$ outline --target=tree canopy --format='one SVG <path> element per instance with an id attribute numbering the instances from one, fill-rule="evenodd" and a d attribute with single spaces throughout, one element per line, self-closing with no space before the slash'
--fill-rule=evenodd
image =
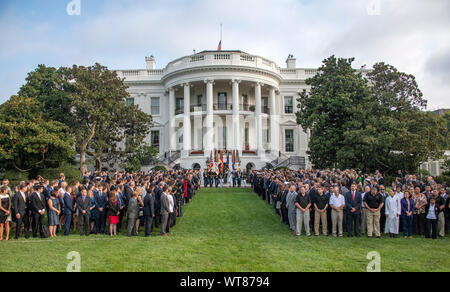
<path id="1" fill-rule="evenodd" d="M 5 167 L 9 168 L 13 167 L 20 171 L 29 171 L 37 168 L 52 167 L 59 166 L 60 162 L 70 160 L 74 154 L 72 147 L 73 143 L 67 126 L 59 122 L 46 119 L 41 109 L 41 104 L 35 99 L 30 97 L 12 96 L 7 102 L 0 106 L 0 160 Z"/>
<path id="2" fill-rule="evenodd" d="M 70 68 L 62 67 L 57 69 L 40 64 L 35 71 L 29 73 L 24 86 L 20 89 L 19 94 L 25 97 L 34 99 L 36 107 L 41 107 L 37 111 L 42 112 L 42 118 L 47 121 L 55 121 L 66 125 L 68 129 L 65 133 L 67 141 L 71 141 L 73 147 L 80 156 L 80 169 L 82 173 L 86 171 L 86 154 L 90 154 L 96 160 L 96 169 L 101 170 L 103 161 L 113 159 L 120 160 L 129 158 L 142 152 L 139 148 L 145 145 L 144 138 L 148 135 L 152 122 L 151 116 L 141 111 L 137 106 L 131 107 L 126 107 L 126 99 L 129 95 L 124 80 L 118 77 L 115 71 L 111 71 L 106 67 L 97 63 L 87 67 L 74 65 Z"/>
<path id="3" fill-rule="evenodd" d="M 332 56 L 323 61 L 322 67 L 318 69 L 318 74 L 305 82 L 312 87 L 309 92 L 305 90 L 299 94 L 299 109 L 297 113 L 297 122 L 305 129 L 311 129 L 309 148 L 310 159 L 314 165 L 320 168 L 336 167 L 341 168 L 354 168 L 366 171 L 373 171 L 377 169 L 393 172 L 399 169 L 410 171 L 416 170 L 420 163 L 430 158 L 438 158 L 442 156 L 447 137 L 447 128 L 443 118 L 432 113 L 423 111 L 427 103 L 413 76 L 399 71 L 393 66 L 383 63 L 377 63 L 365 74 L 352 68 L 353 58 L 345 59 Z"/>

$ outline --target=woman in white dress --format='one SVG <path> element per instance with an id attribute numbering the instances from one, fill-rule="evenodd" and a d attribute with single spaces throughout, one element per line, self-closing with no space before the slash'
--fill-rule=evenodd
<path id="1" fill-rule="evenodd" d="M 386 218 L 385 233 L 389 233 L 391 238 L 395 238 L 397 235 L 399 231 L 399 218 L 401 214 L 401 205 L 399 197 L 395 195 L 395 191 L 391 189 L 388 196 L 385 201 L 385 210 Z"/>

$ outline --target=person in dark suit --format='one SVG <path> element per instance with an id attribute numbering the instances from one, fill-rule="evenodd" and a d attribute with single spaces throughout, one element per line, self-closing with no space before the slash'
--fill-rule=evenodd
<path id="1" fill-rule="evenodd" d="M 34 187 L 34 191 L 31 196 L 31 204 L 32 216 L 33 220 L 32 227 L 33 237 L 37 237 L 37 231 L 42 232 L 42 227 L 44 223 L 44 218 L 46 207 L 46 201 L 44 196 L 42 193 L 43 189 L 42 185 L 35 185 Z"/>
<path id="2" fill-rule="evenodd" d="M 15 228 L 15 239 L 18 239 L 20 233 L 22 222 L 24 225 L 24 235 L 27 240 L 29 237 L 29 228 L 30 208 L 30 204 L 28 196 L 26 192 L 27 190 L 27 185 L 23 182 L 19 187 L 19 191 L 14 195 L 12 203 L 13 203 L 13 208 L 15 212 L 16 223 Z"/>
<path id="3" fill-rule="evenodd" d="M 353 230 L 356 237 L 360 237 L 359 230 L 359 220 L 361 212 L 362 197 L 360 192 L 357 191 L 357 183 L 352 183 L 350 192 L 346 193 L 345 198 L 345 205 L 347 216 L 347 229 L 348 237 L 353 237 Z"/>
<path id="4" fill-rule="evenodd" d="M 68 236 L 70 234 L 70 230 L 72 222 L 72 218 L 74 210 L 74 202 L 72 197 L 70 193 L 72 189 L 73 188 L 69 187 L 68 186 L 67 191 L 64 192 L 63 197 L 64 207 L 65 227 L 64 232 L 64 236 Z M 62 182 L 63 190 L 67 184 L 64 182 Z"/>
<path id="5" fill-rule="evenodd" d="M 153 192 L 155 188 L 154 184 L 150 189 L 149 189 L 147 194 L 144 199 L 144 205 L 143 212 L 145 220 L 145 236 L 147 237 L 151 236 L 152 229 L 153 225 L 153 218 L 155 217 L 154 198 Z"/>
<path id="6" fill-rule="evenodd" d="M 105 232 L 105 225 L 106 211 L 106 207 L 108 202 L 108 198 L 107 195 L 103 190 L 103 186 L 99 186 L 97 193 L 96 191 L 94 197 L 96 209 L 97 216 L 96 217 L 96 232 L 102 234 Z"/>
<path id="7" fill-rule="evenodd" d="M 155 188 L 154 193 L 154 198 L 155 216 L 155 228 L 158 228 L 160 224 L 161 220 L 160 210 L 161 206 L 161 201 L 162 189 L 164 185 L 163 181 L 162 183 L 161 181 L 158 186 Z"/>
<path id="8" fill-rule="evenodd" d="M 85 188 L 83 187 L 80 193 L 81 194 L 77 199 L 77 208 L 79 216 L 80 232 L 80 236 L 84 235 L 88 236 L 90 232 L 89 223 L 90 213 L 91 203 L 91 199 L 87 196 L 87 192 Z"/>

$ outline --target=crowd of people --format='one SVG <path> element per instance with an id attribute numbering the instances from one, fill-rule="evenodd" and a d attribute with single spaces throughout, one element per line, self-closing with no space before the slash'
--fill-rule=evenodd
<path id="1" fill-rule="evenodd" d="M 235 187 L 241 188 L 239 187 L 247 187 L 247 171 L 245 170 L 243 171 L 239 169 L 237 170 L 233 170 L 227 169 L 221 172 L 219 171 L 215 172 L 208 169 L 203 170 L 203 184 L 205 188 L 209 187 L 211 188 L 215 187 L 216 188 L 223 188 L 224 186 L 236 188 Z"/>
<path id="2" fill-rule="evenodd" d="M 56 237 L 58 233 L 62 233 L 66 236 L 78 229 L 81 236 L 87 236 L 91 234 L 108 234 L 115 237 L 122 228 L 126 228 L 126 236 L 137 236 L 140 228 L 144 229 L 145 236 L 149 237 L 156 228 L 160 228 L 162 236 L 167 236 L 170 230 L 176 223 L 176 218 L 182 216 L 183 206 L 191 202 L 201 183 L 201 173 L 197 170 L 173 170 L 130 173 L 117 171 L 113 173 L 105 172 L 85 173 L 82 182 L 75 182 L 72 186 L 66 182 L 64 174 L 60 175 L 59 179 L 50 181 L 41 177 L 27 182 L 23 181 L 13 187 L 9 186 L 8 179 L 3 180 L 0 190 L 0 242 L 6 232 L 5 240 L 9 240 L 10 230 L 16 239 L 23 235 L 26 239 L 30 237 L 30 229 L 32 237 Z"/>
<path id="3" fill-rule="evenodd" d="M 325 236 L 330 234 L 336 237 L 343 237 L 345 232 L 350 237 L 358 237 L 363 236 L 381 238 L 383 232 L 392 237 L 397 237 L 400 232 L 406 239 L 415 236 L 422 236 L 435 239 L 439 236 L 444 237 L 449 230 L 450 216 L 450 190 L 445 183 L 441 185 L 437 184 L 431 176 L 423 180 L 414 175 L 403 175 L 400 170 L 395 180 L 390 186 L 385 185 L 384 176 L 378 171 L 368 175 L 361 175 L 353 170 L 297 170 L 268 170 L 258 171 L 252 170 L 248 178 L 254 191 L 264 200 L 271 204 L 283 223 L 287 224 L 295 235 L 300 236 L 304 227 L 306 236 L 311 236 L 313 231 L 316 237 L 321 233 Z"/>
<path id="4" fill-rule="evenodd" d="M 169 231 L 176 223 L 176 218 L 182 216 L 183 205 L 190 203 L 202 183 L 204 187 L 246 187 L 248 183 L 261 198 L 271 204 L 283 223 L 287 224 L 295 235 L 301 235 L 304 228 L 306 236 L 323 234 L 343 237 L 345 232 L 349 237 L 365 235 L 380 238 L 383 232 L 394 238 L 400 233 L 409 238 L 415 235 L 430 238 L 444 237 L 450 227 L 450 190 L 446 184 L 438 185 L 431 176 L 422 181 L 415 175 L 404 175 L 400 172 L 391 186 L 386 186 L 383 175 L 378 171 L 373 174 L 362 175 L 353 170 L 253 170 L 248 171 L 227 171 L 218 174 L 207 170 L 179 170 L 130 173 L 124 172 L 87 172 L 83 177 L 82 181 L 69 185 L 62 173 L 58 180 L 50 181 L 41 177 L 11 187 L 7 179 L 3 180 L 0 190 L 0 240 L 9 239 L 10 230 L 18 238 L 23 234 L 24 238 L 35 237 L 55 237 L 60 233 L 66 236 L 78 229 L 81 237 L 93 234 L 108 234 L 115 237 L 124 227 L 127 236 L 137 236 L 141 227 L 145 236 L 150 236 L 157 227 L 163 236 L 168 236 Z"/>

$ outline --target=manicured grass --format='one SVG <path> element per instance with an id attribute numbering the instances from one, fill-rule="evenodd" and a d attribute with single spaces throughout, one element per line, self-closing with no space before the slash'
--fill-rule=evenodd
<path id="1" fill-rule="evenodd" d="M 74 234 L 66 238 L 60 235 L 57 239 L 33 240 L 20 239 L 0 242 L 0 271 L 65 271 L 69 261 L 66 257 L 68 252 L 77 250 L 81 255 L 81 271 L 88 271 L 243 271 L 365 271 L 369 261 L 366 257 L 369 252 L 376 251 L 381 254 L 381 271 L 450 271 L 450 238 L 434 240 L 419 238 L 410 239 L 396 238 L 370 239 L 366 238 L 300 237 L 293 236 L 286 225 L 281 224 L 272 207 L 248 189 L 203 189 L 196 194 L 192 203 L 185 206 L 182 219 L 177 218 L 177 225 L 166 238 L 159 235 L 159 231 L 155 231 L 152 238 L 144 238 L 142 228 L 138 237 L 128 238 L 123 235 L 113 238 L 103 235 L 84 237 Z"/>

